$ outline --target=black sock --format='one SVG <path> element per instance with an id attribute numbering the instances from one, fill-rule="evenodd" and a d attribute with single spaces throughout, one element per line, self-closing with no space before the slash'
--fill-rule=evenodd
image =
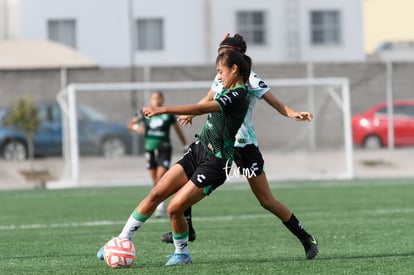
<path id="1" fill-rule="evenodd" d="M 303 240 L 308 238 L 312 236 L 306 232 L 303 228 L 301 224 L 297 219 L 293 213 L 292 214 L 288 221 L 287 221 L 283 223 L 299 240 Z"/>
<path id="2" fill-rule="evenodd" d="M 185 218 L 189 228 L 189 232 L 194 231 L 194 229 L 192 223 L 192 213 L 191 215 L 192 210 L 190 206 L 189 208 L 186 209 L 184 213 Z"/>

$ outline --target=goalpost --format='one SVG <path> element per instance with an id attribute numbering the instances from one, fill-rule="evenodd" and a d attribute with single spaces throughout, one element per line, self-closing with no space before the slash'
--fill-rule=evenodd
<path id="1" fill-rule="evenodd" d="M 168 82 L 105 83 L 73 83 L 58 92 L 57 98 L 62 111 L 63 133 L 63 157 L 64 165 L 62 175 L 59 180 L 47 184 L 47 188 L 62 188 L 88 186 L 95 185 L 98 181 L 100 185 L 132 184 L 136 184 L 140 177 L 149 184 L 150 181 L 146 175 L 134 175 L 128 180 L 107 177 L 99 172 L 95 179 L 83 179 L 81 172 L 81 158 L 79 153 L 78 130 L 77 107 L 81 101 L 92 103 L 101 102 L 100 106 L 105 110 L 112 109 L 112 112 L 119 110 L 124 112 L 126 102 L 129 100 L 132 91 L 141 97 L 141 102 L 147 103 L 149 91 L 162 90 L 166 96 L 172 95 L 165 105 L 178 105 L 195 103 L 205 95 L 211 85 L 211 81 L 170 81 Z M 337 105 L 342 122 L 335 121 L 335 125 L 342 124 L 341 130 L 342 134 L 340 149 L 343 153 L 344 170 L 325 177 L 330 178 L 341 178 L 350 179 L 354 177 L 353 160 L 349 82 L 347 78 L 293 78 L 291 79 L 266 79 L 265 82 L 270 86 L 273 93 L 277 96 L 276 91 L 287 90 L 287 97 L 300 93 L 300 97 L 297 102 L 308 103 L 301 110 L 308 110 L 315 114 L 316 119 L 321 116 L 316 109 L 316 103 L 323 101 L 319 109 L 331 110 L 333 105 Z M 303 138 L 299 143 L 307 143 L 307 147 L 312 153 L 315 149 L 319 136 L 326 138 L 330 135 L 330 131 L 338 131 L 333 129 L 323 129 L 324 134 L 319 133 L 314 126 L 308 127 L 306 142 Z M 254 122 L 260 146 L 261 144 L 260 131 Z M 258 102 L 253 115 L 263 120 L 257 112 Z M 126 114 L 120 120 L 126 124 Z M 297 110 L 296 105 L 286 104 Z M 117 107 L 117 100 L 124 100 L 118 103 L 121 107 Z M 282 102 L 285 102 L 285 97 L 281 95 Z M 322 121 L 319 125 L 329 124 Z M 190 100 L 182 104 L 183 99 Z M 171 103 L 172 100 L 179 100 L 175 103 Z M 90 164 L 97 160 L 89 160 Z M 324 121 L 330 121 L 328 116 Z M 115 159 L 112 163 L 121 160 Z M 266 151 L 261 146 L 262 152 Z M 293 140 L 289 136 L 287 140 Z M 106 103 L 109 107 L 105 108 Z"/>

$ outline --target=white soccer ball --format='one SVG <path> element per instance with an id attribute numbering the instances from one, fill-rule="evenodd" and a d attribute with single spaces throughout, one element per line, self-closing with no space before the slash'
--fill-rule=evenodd
<path id="1" fill-rule="evenodd" d="M 125 239 L 119 239 L 116 237 L 110 240 L 105 244 L 104 249 L 104 259 L 107 265 L 112 268 L 125 268 L 130 267 L 133 263 L 135 258 L 136 252 L 134 245 L 131 240 Z"/>

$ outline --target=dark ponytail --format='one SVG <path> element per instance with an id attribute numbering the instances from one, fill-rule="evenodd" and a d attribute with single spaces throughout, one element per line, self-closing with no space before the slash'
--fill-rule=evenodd
<path id="1" fill-rule="evenodd" d="M 237 33 L 232 37 L 230 37 L 230 36 L 224 39 L 220 44 L 219 49 L 223 48 L 227 48 L 236 50 L 244 54 L 245 52 L 246 54 L 247 46 L 247 45 L 242 35 L 241 35 Z"/>

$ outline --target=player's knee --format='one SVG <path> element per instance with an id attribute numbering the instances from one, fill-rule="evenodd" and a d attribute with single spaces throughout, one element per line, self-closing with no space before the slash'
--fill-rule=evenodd
<path id="1" fill-rule="evenodd" d="M 274 201 L 272 198 L 266 197 L 263 197 L 259 198 L 259 200 L 260 204 L 264 209 L 269 210 L 272 208 Z"/>
<path id="2" fill-rule="evenodd" d="M 162 202 L 164 200 L 161 194 L 157 192 L 152 191 L 152 192 L 149 193 L 147 197 L 148 202 L 152 205 L 156 205 L 155 206 Z"/>
<path id="3" fill-rule="evenodd" d="M 183 208 L 177 203 L 173 202 L 175 201 L 170 201 L 167 208 L 167 214 L 169 218 L 174 218 L 180 216 L 182 216 L 184 212 Z"/>

